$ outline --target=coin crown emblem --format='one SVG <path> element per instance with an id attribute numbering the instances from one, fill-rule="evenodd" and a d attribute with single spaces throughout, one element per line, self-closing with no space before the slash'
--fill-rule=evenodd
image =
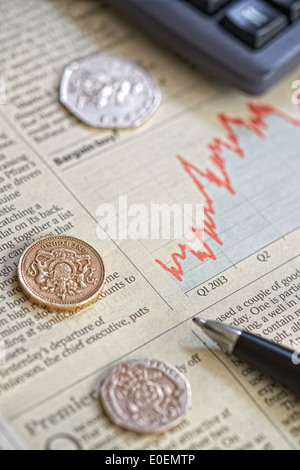
<path id="1" fill-rule="evenodd" d="M 36 254 L 35 258 L 27 270 L 28 275 L 34 277 L 36 282 L 42 290 L 48 293 L 53 293 L 58 297 L 65 301 L 67 295 L 72 296 L 81 293 L 88 285 L 97 283 L 95 275 L 95 269 L 91 267 L 91 257 L 87 254 L 77 254 L 74 250 L 63 248 L 56 248 L 51 251 L 39 250 Z"/>
<path id="2" fill-rule="evenodd" d="M 154 369 L 147 369 L 139 365 L 133 369 L 129 369 L 125 365 L 120 372 L 116 374 L 113 380 L 114 385 L 112 391 L 116 400 L 128 419 L 132 419 L 141 425 L 152 426 L 156 423 L 159 424 L 164 424 L 177 417 L 181 412 L 180 396 L 183 392 L 173 383 L 164 376 L 163 373 Z"/>

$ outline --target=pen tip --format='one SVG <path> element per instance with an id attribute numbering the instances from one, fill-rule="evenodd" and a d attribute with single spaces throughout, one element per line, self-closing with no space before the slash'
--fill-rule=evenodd
<path id="1" fill-rule="evenodd" d="M 193 321 L 199 326 L 202 327 L 206 325 L 206 321 L 203 319 L 195 317 L 194 319 L 193 317 Z"/>

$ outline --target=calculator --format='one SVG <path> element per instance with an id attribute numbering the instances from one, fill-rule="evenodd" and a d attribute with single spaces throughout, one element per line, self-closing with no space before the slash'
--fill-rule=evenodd
<path id="1" fill-rule="evenodd" d="M 210 74 L 218 78 L 221 82 L 228 83 L 248 94 L 257 95 L 264 92 L 300 64 L 300 0 L 237 0 L 233 1 L 223 0 L 109 0 L 108 4 L 127 17 L 155 38 L 175 51 L 188 61 Z"/>

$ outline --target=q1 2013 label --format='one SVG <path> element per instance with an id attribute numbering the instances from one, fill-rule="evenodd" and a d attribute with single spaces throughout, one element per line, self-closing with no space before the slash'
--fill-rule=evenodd
<path id="1" fill-rule="evenodd" d="M 197 292 L 198 295 L 204 297 L 208 296 L 213 290 L 217 289 L 228 282 L 228 279 L 226 278 L 227 277 L 223 275 L 218 278 L 210 282 L 206 285 L 198 289 Z"/>

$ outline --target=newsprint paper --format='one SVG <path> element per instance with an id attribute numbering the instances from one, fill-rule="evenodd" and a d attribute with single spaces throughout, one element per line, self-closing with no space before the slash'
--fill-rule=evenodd
<path id="1" fill-rule="evenodd" d="M 300 449 L 300 399 L 235 357 L 228 357 L 193 324 L 192 317 L 197 316 L 237 326 L 294 349 L 296 361 L 300 340 L 299 175 L 300 111 L 298 96 L 300 70 L 296 71 L 263 97 L 252 98 L 233 90 L 222 82 L 197 71 L 147 37 L 97 0 L 0 0 L 0 72 L 1 94 L 0 117 L 0 338 L 1 342 L 0 397 L 1 413 L 28 448 L 42 450 L 70 449 L 103 450 L 292 449 Z M 91 128 L 75 119 L 59 102 L 59 86 L 63 71 L 73 60 L 103 51 L 124 57 L 144 67 L 158 82 L 163 98 L 159 110 L 141 127 L 125 130 L 102 130 Z M 142 436 L 121 429 L 111 423 L 104 413 L 98 398 L 99 385 L 113 365 L 128 359 L 156 359 L 173 365 L 189 379 L 192 391 L 192 408 L 177 427 L 161 435 Z M 30 303 L 22 292 L 17 280 L 17 265 L 24 248 L 45 235 L 71 235 L 86 241 L 98 250 L 106 264 L 106 285 L 97 303 L 80 312 L 50 313 L 42 307 Z M 202 227 L 189 222 L 189 235 L 194 234 L 195 240 L 178 238 L 161 226 L 154 232 L 149 223 L 155 207 L 190 209 L 197 205 L 203 208 Z"/>

